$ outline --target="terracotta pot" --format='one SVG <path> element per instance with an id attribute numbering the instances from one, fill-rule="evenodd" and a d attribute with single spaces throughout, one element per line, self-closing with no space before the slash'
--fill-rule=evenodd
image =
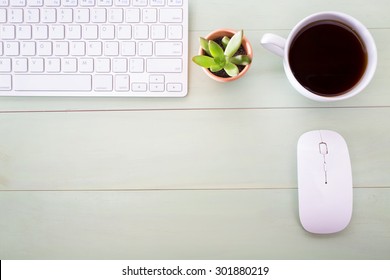
<path id="1" fill-rule="evenodd" d="M 245 67 L 237 76 L 231 77 L 226 78 L 217 76 L 208 69 L 207 68 L 203 68 L 204 72 L 211 78 L 219 82 L 227 82 L 234 81 L 242 77 L 249 69 L 251 65 L 252 64 L 250 64 L 245 66 Z M 205 39 L 212 40 L 226 36 L 230 38 L 236 33 L 236 31 L 229 29 L 219 29 L 212 32 L 205 37 Z M 242 45 L 248 56 L 252 59 L 253 59 L 253 52 L 252 47 L 249 41 L 244 34 L 242 41 Z M 204 50 L 200 47 L 199 52 L 200 55 L 204 55 Z"/>

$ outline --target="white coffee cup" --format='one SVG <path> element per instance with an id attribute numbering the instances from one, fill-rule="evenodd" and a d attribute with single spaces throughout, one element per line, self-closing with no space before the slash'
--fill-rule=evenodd
<path id="1" fill-rule="evenodd" d="M 267 33 L 262 36 L 261 43 L 266 49 L 279 56 L 283 57 L 284 69 L 288 79 L 294 88 L 303 95 L 315 101 L 335 101 L 347 99 L 361 92 L 369 83 L 373 77 L 376 69 L 377 61 L 377 49 L 373 38 L 368 30 L 364 25 L 354 18 L 344 13 L 329 11 L 331 12 L 321 12 L 309 16 L 300 21 L 292 30 L 286 39 L 274 34 Z M 367 63 L 363 74 L 358 82 L 352 87 L 339 95 L 331 96 L 323 96 L 311 91 L 302 85 L 295 77 L 291 69 L 289 59 L 289 53 L 292 42 L 302 29 L 315 22 L 326 20 L 339 22 L 353 30 L 360 38 L 365 47 L 367 55 Z"/>

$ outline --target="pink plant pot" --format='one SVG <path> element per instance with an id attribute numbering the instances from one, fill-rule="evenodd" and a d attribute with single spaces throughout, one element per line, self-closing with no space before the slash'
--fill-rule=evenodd
<path id="1" fill-rule="evenodd" d="M 251 64 L 247 65 L 246 65 L 244 69 L 236 76 L 227 78 L 217 76 L 208 69 L 207 68 L 203 68 L 204 72 L 211 78 L 219 82 L 229 82 L 234 81 L 242 77 L 249 69 L 251 65 Z M 205 37 L 205 39 L 210 40 L 212 40 L 226 36 L 230 38 L 236 33 L 236 31 L 229 29 L 219 29 L 212 32 Z M 247 54 L 251 59 L 252 61 L 253 57 L 253 52 L 252 47 L 249 41 L 244 34 L 242 42 L 242 45 Z M 204 55 L 204 51 L 201 47 L 199 50 L 199 55 Z"/>

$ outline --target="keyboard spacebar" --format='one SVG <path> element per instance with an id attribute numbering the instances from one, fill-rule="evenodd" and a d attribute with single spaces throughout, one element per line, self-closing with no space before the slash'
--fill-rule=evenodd
<path id="1" fill-rule="evenodd" d="M 91 75 L 63 75 L 58 74 L 54 75 L 13 75 L 13 85 L 15 91 L 92 91 L 92 80 Z"/>

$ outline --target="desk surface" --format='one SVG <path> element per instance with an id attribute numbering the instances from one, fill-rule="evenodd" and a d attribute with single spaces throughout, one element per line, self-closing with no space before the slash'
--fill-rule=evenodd
<path id="1" fill-rule="evenodd" d="M 0 98 L 0 259 L 390 259 L 390 96 L 388 92 L 390 84 L 390 20 L 387 0 L 325 1 L 292 1 L 272 0 L 220 1 L 190 0 L 190 58 L 198 51 L 198 38 L 220 27 L 244 29 L 254 48 L 254 63 L 245 78 L 230 84 L 218 84 L 206 77 L 200 68 L 190 63 L 188 97 L 175 99 L 115 98 Z M 362 94 L 345 101 L 333 103 L 319 103 L 304 98 L 291 87 L 284 74 L 281 60 L 261 47 L 259 43 L 262 33 L 271 32 L 285 36 L 298 21 L 309 14 L 325 10 L 336 10 L 355 16 L 368 27 L 377 43 L 379 61 L 376 75 L 367 89 Z M 339 132 L 348 142 L 352 162 L 354 186 L 354 213 L 349 227 L 341 233 L 327 236 L 317 236 L 305 232 L 299 222 L 297 200 L 296 145 L 300 134 L 313 129 L 331 129 Z"/>

